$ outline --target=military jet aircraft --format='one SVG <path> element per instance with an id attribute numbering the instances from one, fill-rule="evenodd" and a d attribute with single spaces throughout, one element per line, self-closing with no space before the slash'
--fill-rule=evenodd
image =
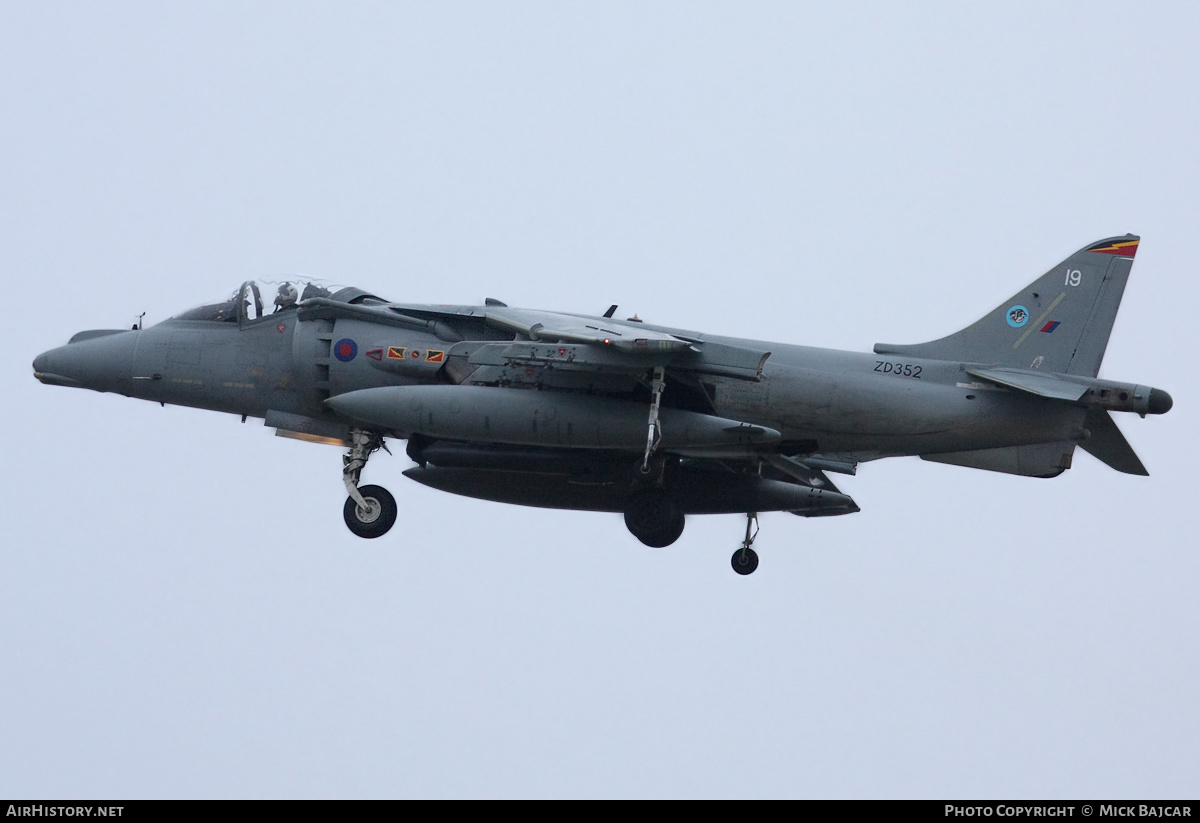
<path id="1" fill-rule="evenodd" d="M 313 283 L 276 283 L 274 305 L 265 305 L 261 285 L 246 282 L 227 300 L 195 308 L 149 328 L 85 331 L 33 360 L 34 375 L 44 384 L 76 387 L 260 418 L 279 435 L 344 446 L 345 522 L 355 535 L 374 539 L 388 532 L 398 516 L 394 497 L 382 487 L 358 483 L 369 458 L 389 438 L 403 439 L 416 466 L 403 473 L 414 481 L 456 494 L 528 506 L 622 512 L 630 532 L 646 546 L 665 547 L 681 537 L 687 514 L 738 513 L 747 516 L 745 537 L 731 564 L 740 575 L 754 572 L 758 513 L 779 510 L 807 517 L 858 513 L 859 507 L 830 480 L 827 473 L 855 474 L 859 462 L 906 455 L 949 464 L 1034 477 L 1054 477 L 1069 467 L 1077 445 L 1122 473 L 1148 474 L 1109 413 L 1163 414 L 1173 403 L 1164 390 L 1096 377 L 1140 239 L 1128 234 L 1083 247 L 975 323 L 945 338 L 917 345 L 876 344 L 871 355 L 715 336 L 614 317 L 616 305 L 600 316 L 517 309 L 489 298 L 483 306 L 402 305 L 353 287 L 331 291 Z"/>

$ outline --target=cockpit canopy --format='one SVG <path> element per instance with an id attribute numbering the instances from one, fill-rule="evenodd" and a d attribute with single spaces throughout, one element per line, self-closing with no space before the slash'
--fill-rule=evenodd
<path id="1" fill-rule="evenodd" d="M 224 322 L 237 323 L 256 320 L 269 315 L 295 309 L 300 301 L 316 297 L 333 297 L 331 290 L 317 283 L 306 281 L 246 281 L 225 301 L 204 305 L 175 316 L 177 320 Z M 264 303 L 264 295 L 272 303 Z"/>

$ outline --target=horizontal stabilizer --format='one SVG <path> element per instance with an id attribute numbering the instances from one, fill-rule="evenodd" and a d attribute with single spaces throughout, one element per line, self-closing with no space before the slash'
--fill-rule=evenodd
<path id="1" fill-rule="evenodd" d="M 1165 413 L 1173 406 L 1173 400 L 1167 392 L 1138 384 L 1124 383 L 1077 375 L 1049 373 L 1025 369 L 994 367 L 992 368 L 966 368 L 967 374 L 998 386 L 1027 393 L 1039 397 L 1073 403 L 1095 410 L 1133 412 L 1140 415 Z"/>
<path id="2" fill-rule="evenodd" d="M 984 369 L 980 368 L 969 368 L 967 374 L 1003 386 L 1047 398 L 1076 402 L 1087 392 L 1089 386 L 1052 374 L 1041 374 L 1027 370 L 999 368 Z"/>
<path id="3" fill-rule="evenodd" d="M 1102 410 L 1092 410 L 1087 416 L 1085 424 L 1092 436 L 1080 444 L 1088 452 L 1117 471 L 1135 475 L 1148 476 L 1148 472 L 1108 413 Z"/>

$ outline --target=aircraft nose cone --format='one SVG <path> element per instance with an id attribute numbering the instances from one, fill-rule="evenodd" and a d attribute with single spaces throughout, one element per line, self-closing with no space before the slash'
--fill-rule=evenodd
<path id="1" fill-rule="evenodd" d="M 35 377 L 45 384 L 127 393 L 130 388 L 135 332 L 119 331 L 85 338 L 83 332 L 66 345 L 40 354 L 33 361 Z"/>
<path id="2" fill-rule="evenodd" d="M 59 373 L 62 370 L 56 362 L 55 353 L 60 350 L 54 349 L 38 355 L 33 362 L 34 377 L 44 384 L 77 387 L 81 385 L 78 380 Z"/>

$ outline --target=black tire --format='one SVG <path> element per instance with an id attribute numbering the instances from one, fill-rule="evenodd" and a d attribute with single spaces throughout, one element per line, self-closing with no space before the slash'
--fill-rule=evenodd
<path id="1" fill-rule="evenodd" d="M 748 575 L 752 573 L 757 569 L 759 561 L 757 554 L 753 549 L 746 548 L 735 551 L 731 559 L 731 564 L 734 571 L 741 575 Z"/>
<path id="2" fill-rule="evenodd" d="M 632 532 L 644 545 L 653 548 L 662 548 L 670 545 L 677 541 L 682 534 L 685 526 L 685 516 L 680 512 L 672 523 L 663 529 L 651 532 Z"/>
<path id="3" fill-rule="evenodd" d="M 660 489 L 655 488 L 641 491 L 631 499 L 626 507 L 624 515 L 627 528 L 641 543 L 654 548 L 661 548 L 672 544 L 681 536 L 685 526 L 685 517 L 682 510 L 672 498 Z"/>
<path id="4" fill-rule="evenodd" d="M 396 521 L 398 512 L 396 503 L 392 495 L 382 487 L 374 485 L 359 486 L 359 491 L 370 507 L 367 511 L 361 510 L 353 498 L 348 496 L 343 509 L 344 519 L 348 528 L 357 536 L 369 539 L 380 537 L 389 531 Z"/>

